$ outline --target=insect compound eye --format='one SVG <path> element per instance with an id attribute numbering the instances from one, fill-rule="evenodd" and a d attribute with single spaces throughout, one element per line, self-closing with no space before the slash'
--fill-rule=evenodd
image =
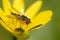
<path id="1" fill-rule="evenodd" d="M 27 24 L 31 23 L 30 19 L 27 19 L 26 24 Z"/>

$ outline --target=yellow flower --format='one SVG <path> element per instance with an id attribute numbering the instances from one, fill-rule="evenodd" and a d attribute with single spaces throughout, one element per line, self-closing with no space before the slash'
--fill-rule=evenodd
<path id="1" fill-rule="evenodd" d="M 38 13 L 39 10 L 39 11 L 42 5 L 42 1 L 40 1 L 38 0 L 30 6 L 29 6 L 29 8 L 27 8 L 27 10 L 25 11 L 24 7 L 25 8 L 25 6 L 24 6 L 24 0 L 14 0 L 12 4 L 9 2 L 9 0 L 2 0 L 2 4 L 3 4 L 3 10 L 0 8 L 0 23 L 6 29 L 11 32 L 14 36 L 18 36 L 18 34 L 20 34 L 21 32 L 22 31 L 24 33 L 24 32 L 26 33 L 36 29 L 38 29 L 40 28 L 46 24 L 51 20 L 51 17 L 52 17 L 52 11 L 51 10 L 46 10 Z M 27 17 L 27 19 L 30 19 L 31 22 L 28 24 L 26 23 L 26 21 L 29 22 L 29 21 L 26 20 L 23 20 L 24 19 L 24 17 Z M 24 17 L 21 16 L 24 15 Z M 36 14 L 38 14 L 36 15 Z M 23 18 L 23 19 L 22 18 Z"/>

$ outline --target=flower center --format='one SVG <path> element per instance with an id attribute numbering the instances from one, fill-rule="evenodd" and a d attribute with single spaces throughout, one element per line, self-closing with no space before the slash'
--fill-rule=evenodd
<path id="1" fill-rule="evenodd" d="M 23 15 L 21 15 L 11 12 L 11 15 L 15 17 L 16 21 L 17 21 L 19 22 L 16 22 L 17 26 L 15 29 L 15 31 L 20 32 L 25 32 L 26 28 L 27 30 L 27 26 L 30 22 L 31 23 L 30 19 Z M 15 22 L 14 24 L 15 26 Z"/>

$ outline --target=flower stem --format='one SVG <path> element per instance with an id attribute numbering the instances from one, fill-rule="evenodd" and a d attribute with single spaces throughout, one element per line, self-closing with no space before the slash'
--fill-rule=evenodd
<path id="1" fill-rule="evenodd" d="M 18 38 L 13 36 L 13 40 L 27 40 L 29 38 L 20 37 Z"/>
<path id="2" fill-rule="evenodd" d="M 13 35 L 13 40 L 17 40 L 18 39 L 14 36 Z"/>
<path id="3" fill-rule="evenodd" d="M 24 33 L 20 34 L 18 37 L 14 37 L 13 35 L 13 40 L 27 40 L 30 36 L 30 34 L 28 33 Z"/>

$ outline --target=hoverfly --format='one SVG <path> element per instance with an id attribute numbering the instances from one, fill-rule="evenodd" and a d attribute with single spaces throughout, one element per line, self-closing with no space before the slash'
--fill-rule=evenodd
<path id="1" fill-rule="evenodd" d="M 11 12 L 11 14 L 17 18 L 22 20 L 23 21 L 28 25 L 30 22 L 31 24 L 31 22 L 30 18 L 27 17 L 22 14 L 23 15 L 21 15 Z M 40 24 L 30 29 L 31 30 L 38 27 L 43 25 L 44 24 Z M 24 31 L 24 30 L 20 28 L 15 29 L 21 31 L 25 32 Z M 21 12 L 17 11 L 14 7 L 12 7 L 14 10 L 20 13 Z"/>
<path id="2" fill-rule="evenodd" d="M 21 15 L 11 12 L 12 16 L 13 15 L 19 19 L 20 19 L 26 23 L 27 24 L 31 23 L 30 19 L 23 15 Z"/>

